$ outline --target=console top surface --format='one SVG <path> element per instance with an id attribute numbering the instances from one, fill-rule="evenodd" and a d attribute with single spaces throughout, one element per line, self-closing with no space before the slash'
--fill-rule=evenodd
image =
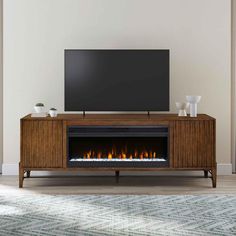
<path id="1" fill-rule="evenodd" d="M 71 121 L 76 120 L 80 121 L 84 120 L 89 121 L 108 120 L 113 121 L 117 120 L 117 121 L 121 120 L 132 121 L 138 120 L 143 121 L 147 120 L 148 121 L 163 121 L 184 120 L 215 120 L 214 118 L 208 115 L 204 114 L 200 114 L 199 113 L 197 117 L 190 117 L 189 115 L 186 117 L 180 117 L 179 118 L 177 114 L 166 113 L 158 114 L 150 114 L 149 116 L 146 114 L 86 114 L 84 117 L 83 114 L 71 114 L 63 113 L 65 114 L 60 114 L 56 117 L 51 118 L 50 116 L 44 117 L 31 117 L 31 113 L 21 119 L 24 120 L 56 120 Z"/>

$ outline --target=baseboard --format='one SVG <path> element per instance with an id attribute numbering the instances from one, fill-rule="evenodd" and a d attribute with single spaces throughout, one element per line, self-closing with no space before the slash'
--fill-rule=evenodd
<path id="1" fill-rule="evenodd" d="M 3 163 L 2 166 L 2 175 L 18 175 L 19 171 L 19 164 L 13 164 L 15 163 L 9 164 L 7 164 Z"/>
<path id="2" fill-rule="evenodd" d="M 121 172 L 121 175 L 130 175 L 128 176 L 137 175 L 154 175 L 161 176 L 159 175 L 168 176 L 184 176 L 191 175 L 195 176 L 202 175 L 202 172 L 200 175 L 199 171 L 163 171 L 157 172 L 159 171 L 153 172 L 140 172 L 136 171 L 138 172 Z M 114 175 L 113 171 L 107 172 L 92 172 L 94 171 L 86 172 L 71 172 L 55 171 L 51 172 L 47 171 L 34 171 L 33 174 L 34 176 L 51 175 L 55 176 L 56 175 L 71 175 L 84 176 L 88 175 L 92 176 L 99 175 Z M 19 165 L 17 164 L 4 164 L 3 162 L 2 169 L 2 175 L 18 175 L 18 169 Z M 217 174 L 220 175 L 231 175 L 232 173 L 232 164 L 218 164 L 217 167 Z"/>
<path id="3" fill-rule="evenodd" d="M 231 175 L 232 173 L 232 165 L 231 163 L 229 164 L 217 164 L 217 175 Z"/>

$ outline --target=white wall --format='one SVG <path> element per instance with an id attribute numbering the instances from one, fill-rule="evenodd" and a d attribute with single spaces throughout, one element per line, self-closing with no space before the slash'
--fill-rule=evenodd
<path id="1" fill-rule="evenodd" d="M 3 27 L 2 28 L 3 22 L 2 20 L 3 16 L 3 9 L 2 0 L 0 0 L 0 173 L 2 172 L 2 168 L 3 154 L 3 67 L 2 63 L 3 55 L 2 45 L 3 41 L 3 33 L 2 35 Z"/>
<path id="2" fill-rule="evenodd" d="M 4 165 L 15 164 L 19 161 L 20 140 L 19 133 L 19 119 L 26 114 L 31 112 L 32 106 L 37 102 L 44 102 L 48 107 L 56 106 L 62 113 L 64 109 L 63 102 L 64 98 L 63 91 L 64 78 L 63 49 L 69 48 L 170 48 L 171 52 L 171 112 L 176 112 L 174 102 L 184 100 L 186 94 L 199 94 L 203 97 L 198 110 L 209 114 L 217 118 L 217 163 L 231 164 L 230 151 L 230 52 L 231 48 L 230 35 L 230 23 L 231 17 L 230 0 L 114 0 L 102 0 L 98 1 L 92 0 L 4 0 Z M 9 173 L 7 167 L 5 173 Z"/>
<path id="3" fill-rule="evenodd" d="M 231 100 L 232 98 L 231 108 L 231 112 L 232 116 L 231 121 L 231 142 L 232 148 L 231 146 L 232 153 L 231 151 L 232 159 L 233 172 L 236 172 L 236 0 L 232 0 L 232 23 L 231 27 L 232 31 L 232 38 L 231 36 L 232 44 L 232 63 L 231 61 L 232 67 L 232 78 L 231 89 L 232 93 Z"/>

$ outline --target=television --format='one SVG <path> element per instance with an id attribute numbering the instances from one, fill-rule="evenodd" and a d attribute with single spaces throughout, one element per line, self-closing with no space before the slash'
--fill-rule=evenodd
<path id="1" fill-rule="evenodd" d="M 65 50 L 65 111 L 169 111 L 169 50 L 118 50 L 79 50 Z"/>

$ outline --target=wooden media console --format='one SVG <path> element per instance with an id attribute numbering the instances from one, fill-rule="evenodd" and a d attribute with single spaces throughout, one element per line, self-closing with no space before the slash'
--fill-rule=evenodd
<path id="1" fill-rule="evenodd" d="M 78 114 L 60 114 L 55 118 L 48 117 L 44 118 L 32 118 L 30 114 L 21 119 L 21 154 L 19 166 L 19 187 L 23 187 L 23 181 L 25 177 L 30 177 L 30 171 L 63 171 L 61 170 L 82 171 L 100 170 L 114 171 L 118 179 L 120 171 L 137 171 L 196 170 L 203 171 L 206 178 L 210 172 L 212 181 L 212 186 L 216 188 L 216 166 L 215 143 L 216 122 L 214 118 L 204 114 L 200 114 L 196 118 L 186 117 L 179 117 L 174 114 L 154 114 L 148 115 L 134 114 L 130 115 L 106 114 L 90 114 L 85 116 Z"/>

